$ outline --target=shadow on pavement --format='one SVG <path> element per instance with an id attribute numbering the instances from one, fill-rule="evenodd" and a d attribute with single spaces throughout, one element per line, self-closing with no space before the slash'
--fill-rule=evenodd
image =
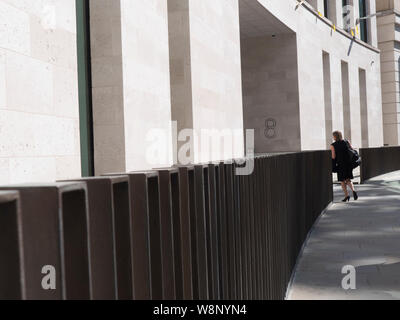
<path id="1" fill-rule="evenodd" d="M 342 203 L 343 193 L 340 187 L 334 187 L 335 198 L 334 203 L 328 211 L 323 215 L 314 228 L 305 247 L 297 267 L 293 282 L 289 290 L 288 299 L 400 299 L 400 171 L 383 177 L 379 177 L 362 185 L 356 187 L 360 197 L 358 201 L 352 201 L 348 203 Z M 346 274 L 342 274 L 342 268 L 347 265 L 354 266 L 356 271 L 356 290 L 343 290 L 341 283 Z"/>

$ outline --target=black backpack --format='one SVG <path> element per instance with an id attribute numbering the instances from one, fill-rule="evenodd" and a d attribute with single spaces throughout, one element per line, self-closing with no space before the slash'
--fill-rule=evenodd
<path id="1" fill-rule="evenodd" d="M 356 150 L 352 149 L 348 141 L 347 140 L 345 141 L 348 148 L 349 159 L 353 169 L 354 169 L 360 166 L 362 161 L 361 158 Z"/>

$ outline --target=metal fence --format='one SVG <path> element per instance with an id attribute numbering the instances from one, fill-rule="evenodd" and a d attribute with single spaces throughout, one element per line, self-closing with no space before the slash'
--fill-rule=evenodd
<path id="1" fill-rule="evenodd" d="M 395 171 L 400 170 L 400 147 L 383 147 L 381 148 L 368 148 L 360 149 L 360 155 L 362 159 L 361 172 L 361 183 L 365 182 L 365 181 L 374 177 Z"/>
<path id="2" fill-rule="evenodd" d="M 253 175 L 245 176 L 235 175 L 235 169 L 240 166 L 234 162 L 227 162 L 91 178 L 48 185 L 0 187 L 13 192 L 0 193 L 0 298 L 7 299 L 197 299 L 283 299 L 298 255 L 309 231 L 316 219 L 333 199 L 330 152 L 318 151 L 271 156 L 259 156 L 255 158 Z M 56 273 L 56 290 L 43 290 L 43 266 L 53 266 Z"/>

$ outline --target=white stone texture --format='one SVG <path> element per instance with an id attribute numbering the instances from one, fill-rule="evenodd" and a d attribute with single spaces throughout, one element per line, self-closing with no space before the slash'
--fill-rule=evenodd
<path id="1" fill-rule="evenodd" d="M 124 113 L 123 85 L 122 68 L 121 35 L 121 14 L 120 1 L 110 0 L 90 0 L 90 7 L 92 76 L 93 132 L 94 130 L 94 152 L 95 174 L 99 175 L 114 172 L 122 172 L 126 171 L 125 154 Z"/>
<path id="2" fill-rule="evenodd" d="M 399 79 L 400 70 L 399 66 L 400 62 L 400 33 L 397 27 L 400 21 L 400 16 L 394 13 L 377 18 L 379 48 L 381 51 L 382 88 L 383 106 L 384 143 L 388 145 L 395 146 L 400 144 L 400 77 Z M 396 1 L 386 1 L 378 2 L 377 10 L 384 11 L 395 8 L 398 10 L 395 6 L 400 4 Z"/>
<path id="3" fill-rule="evenodd" d="M 222 0 L 218 1 L 210 0 L 189 0 L 191 65 L 193 113 L 193 127 L 197 133 L 201 129 L 215 129 L 221 132 L 225 129 L 232 130 L 243 130 L 243 123 L 242 85 L 241 76 L 240 35 L 239 12 L 239 5 L 238 0 Z M 242 157 L 244 153 L 244 142 L 241 138 L 233 140 L 233 153 L 229 156 L 225 154 L 226 150 L 217 151 L 208 156 L 209 152 L 201 147 L 202 143 L 201 139 L 195 139 L 195 150 L 199 150 L 194 157 L 195 162 L 215 160 L 225 160 L 224 157 L 233 158 Z"/>
<path id="4" fill-rule="evenodd" d="M 124 118 L 125 136 L 126 170 L 142 170 L 172 165 L 171 109 L 170 86 L 168 29 L 168 16 L 167 1 L 151 0 L 121 0 L 122 50 L 123 76 Z M 161 129 L 165 134 L 165 141 L 162 145 L 167 144 L 167 152 L 162 159 L 147 159 L 146 155 L 152 144 L 148 139 L 153 129 Z"/>
<path id="5" fill-rule="evenodd" d="M 0 184 L 32 182 L 50 182 L 58 179 L 71 178 L 80 176 L 79 107 L 78 100 L 76 38 L 76 17 L 74 0 L 0 0 L 0 173 Z"/>

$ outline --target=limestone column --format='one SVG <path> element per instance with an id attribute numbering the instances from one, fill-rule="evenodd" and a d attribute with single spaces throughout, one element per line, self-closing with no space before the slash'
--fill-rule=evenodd
<path id="1" fill-rule="evenodd" d="M 337 27 L 342 28 L 343 28 L 343 15 L 342 0 L 328 0 L 329 2 L 330 16 L 331 20 Z"/>
<path id="2" fill-rule="evenodd" d="M 178 122 L 178 131 L 182 129 L 193 129 L 195 133 L 194 140 L 183 142 L 186 146 L 191 145 L 193 151 L 189 160 L 197 163 L 228 158 L 235 158 L 242 157 L 244 152 L 242 88 L 241 69 L 239 8 L 239 1 L 191 0 L 168 0 L 169 32 L 171 83 L 172 119 Z M 224 139 L 231 139 L 232 151 L 225 149 L 223 145 Z M 233 139 L 228 135 L 240 132 L 240 137 Z M 213 146 L 209 143 L 220 143 L 211 153 Z M 208 137 L 201 139 L 201 134 L 207 132 Z"/>
<path id="3" fill-rule="evenodd" d="M 172 120 L 176 122 L 177 126 L 177 134 L 186 129 L 193 129 L 192 81 L 191 70 L 190 26 L 189 9 L 189 1 L 185 0 L 168 0 L 169 37 L 170 66 L 171 96 L 171 110 Z M 178 142 L 175 138 L 176 148 L 179 149 L 188 142 L 184 141 Z M 194 155 L 193 152 L 190 155 L 190 162 L 194 163 Z M 177 154 L 174 152 L 174 163 L 178 163 Z M 192 151 L 194 145 L 192 140 L 189 144 Z"/>
<path id="4" fill-rule="evenodd" d="M 91 57 L 92 84 L 93 124 L 95 175 L 113 172 L 124 172 L 126 168 L 125 157 L 124 118 L 124 108 L 122 62 L 121 33 L 121 11 L 120 0 L 90 0 Z"/>
<path id="5" fill-rule="evenodd" d="M 377 18 L 378 34 L 378 44 L 381 51 L 381 67 L 382 89 L 384 141 L 385 145 L 396 146 L 400 144 L 400 95 L 399 90 L 400 84 L 399 68 L 400 64 L 399 43 L 396 39 L 400 39 L 400 32 L 396 30 L 395 22 L 397 16 L 396 12 L 400 7 L 400 2 L 391 0 L 383 2 L 383 1 L 378 2 L 376 8 L 378 12 L 389 11 L 389 14 L 384 15 Z M 392 14 L 389 10 L 393 10 Z"/>
<path id="6" fill-rule="evenodd" d="M 307 2 L 314 7 L 314 9 L 322 13 L 324 12 L 324 0 L 308 0 Z"/>
<path id="7" fill-rule="evenodd" d="M 368 38 L 369 44 L 375 47 L 378 47 L 377 30 L 377 19 L 378 18 L 374 17 L 368 20 Z M 376 0 L 369 0 L 367 6 L 370 15 L 376 13 Z"/>
<path id="8" fill-rule="evenodd" d="M 105 173 L 145 170 L 161 167 L 167 167 L 172 164 L 171 109 L 167 2 L 156 0 L 90 0 L 90 15 L 92 64 L 94 136 L 95 170 L 97 175 Z"/>

